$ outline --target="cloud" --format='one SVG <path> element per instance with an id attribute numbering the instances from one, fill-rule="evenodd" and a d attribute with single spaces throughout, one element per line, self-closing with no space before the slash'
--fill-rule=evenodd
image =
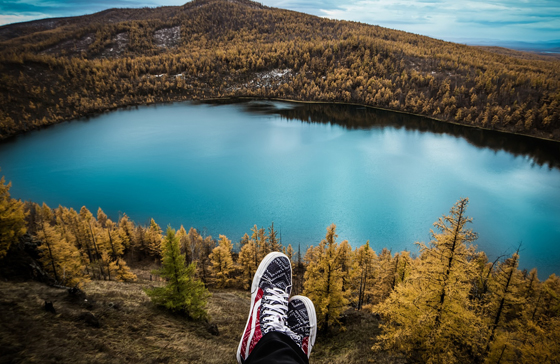
<path id="1" fill-rule="evenodd" d="M 351 0 L 339 9 L 325 10 L 322 15 L 331 18 L 353 20 L 426 35 L 441 39 L 464 38 L 487 38 L 511 40 L 538 41 L 560 39 L 560 30 L 557 24 L 560 17 L 560 3 L 556 1 L 544 0 L 525 1 L 519 0 L 496 1 L 468 0 L 463 1 L 445 0 Z M 550 26 L 556 22 L 556 31 Z"/>
<path id="2" fill-rule="evenodd" d="M 450 40 L 461 38 L 484 38 L 533 42 L 560 39 L 560 2 L 556 0 L 360 0 L 335 1 L 300 0 L 256 0 L 268 6 L 293 10 L 330 18 L 357 21 L 430 36 L 441 39 Z M 187 0 L 49 0 L 0 0 L 0 24 L 16 21 L 53 17 L 82 15 L 116 7 L 133 7 L 173 5 L 183 5 Z"/>
<path id="3" fill-rule="evenodd" d="M 156 0 L 134 1 L 136 0 L 90 0 L 86 1 L 80 0 L 5 0 L 0 2 L 0 12 L 2 15 L 0 19 L 10 16 L 24 17 L 44 15 L 47 17 L 54 17 L 87 14 L 111 8 L 119 7 L 121 8 L 151 6 L 153 7 L 162 5 Z"/>

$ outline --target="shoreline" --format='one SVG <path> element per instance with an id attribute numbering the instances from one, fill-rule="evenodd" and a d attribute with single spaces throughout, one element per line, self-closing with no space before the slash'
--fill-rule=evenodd
<path id="1" fill-rule="evenodd" d="M 272 97 L 238 96 L 225 96 L 223 97 L 193 98 L 151 102 L 134 103 L 92 111 L 73 119 L 66 119 L 50 124 L 32 128 L 6 137 L 0 137 L 0 143 L 4 142 L 33 131 L 38 130 L 67 122 L 86 119 L 121 109 L 125 109 L 135 107 L 170 104 L 180 102 L 201 102 L 199 103 L 218 101 L 228 101 L 232 103 L 237 100 L 248 101 L 276 101 L 293 103 L 297 104 L 336 105 L 342 105 L 360 107 L 375 110 L 379 110 L 428 119 L 437 122 L 466 127 L 473 129 L 485 131 L 498 132 L 505 135 L 511 135 L 525 137 L 546 142 L 557 143 L 560 147 L 560 140 L 551 139 L 536 135 L 526 134 L 503 130 L 487 128 L 479 126 L 460 123 L 459 122 L 440 119 L 424 115 L 412 113 L 407 111 L 397 110 L 374 106 L 356 103 L 335 101 L 309 101 Z"/>
<path id="2" fill-rule="evenodd" d="M 514 135 L 536 139 L 548 142 L 552 142 L 560 144 L 560 140 L 558 140 L 542 137 L 528 134 L 524 134 L 502 130 L 486 128 L 474 125 L 464 124 L 454 121 L 449 121 L 419 114 L 415 114 L 410 112 L 385 108 L 363 104 L 332 101 L 307 101 L 279 98 L 262 98 L 246 96 L 240 96 L 238 97 L 231 97 L 213 98 L 197 100 L 192 100 L 201 102 L 210 101 L 235 100 L 247 100 L 268 101 L 266 100 L 305 104 L 325 104 L 344 105 L 362 107 L 374 110 L 379 110 L 418 117 L 428 119 L 434 121 L 460 126 L 462 126 L 485 131 L 497 132 L 508 135 Z"/>

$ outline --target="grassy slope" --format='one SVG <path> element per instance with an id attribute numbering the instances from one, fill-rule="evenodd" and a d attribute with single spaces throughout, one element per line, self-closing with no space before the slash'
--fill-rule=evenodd
<path id="1" fill-rule="evenodd" d="M 249 308 L 250 296 L 248 292 L 235 290 L 214 290 L 208 306 L 212 323 L 218 324 L 219 336 L 210 334 L 205 323 L 193 322 L 154 307 L 141 289 L 159 283 L 141 279 L 136 283 L 121 283 L 110 281 L 92 281 L 85 286 L 86 298 L 72 299 L 65 290 L 51 287 L 37 282 L 0 282 L 0 343 L 3 353 L 0 357 L 1 363 L 236 363 L 235 354 L 240 336 L 245 324 Z M 369 314 L 350 310 L 345 314 L 346 330 L 319 337 L 311 357 L 311 363 L 362 363 L 371 360 L 382 363 L 397 362 L 382 354 L 375 356 L 370 349 L 379 330 L 377 318 Z M 85 313 L 91 313 L 99 320 L 100 328 L 86 322 Z M 56 314 L 44 311 L 44 300 L 53 301 Z M 135 271 L 141 276 L 148 277 L 145 273 Z"/>

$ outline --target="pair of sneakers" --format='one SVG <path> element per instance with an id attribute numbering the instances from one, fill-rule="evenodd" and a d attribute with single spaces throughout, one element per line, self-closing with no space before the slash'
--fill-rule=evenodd
<path id="1" fill-rule="evenodd" d="M 254 277 L 251 289 L 251 304 L 248 319 L 237 352 L 237 360 L 241 364 L 246 360 L 259 340 L 268 332 L 275 331 L 282 333 L 290 337 L 302 350 L 308 358 L 315 342 L 317 328 L 315 308 L 311 300 L 303 296 L 296 296 L 289 298 L 292 286 L 292 273 L 291 262 L 287 256 L 278 252 L 274 252 L 267 255 L 260 264 Z"/>

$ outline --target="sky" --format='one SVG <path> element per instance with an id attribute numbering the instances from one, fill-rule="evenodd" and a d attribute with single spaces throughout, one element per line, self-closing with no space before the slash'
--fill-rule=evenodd
<path id="1" fill-rule="evenodd" d="M 450 41 L 471 43 L 475 40 L 538 42 L 560 41 L 560 0 L 365 0 L 327 1 L 308 0 L 260 0 L 264 5 L 293 10 L 328 18 L 357 21 L 415 33 Z M 167 5 L 183 5 L 187 0 L 0 0 L 0 25 L 17 22 L 53 17 L 84 15 L 115 7 L 153 7 Z"/>

